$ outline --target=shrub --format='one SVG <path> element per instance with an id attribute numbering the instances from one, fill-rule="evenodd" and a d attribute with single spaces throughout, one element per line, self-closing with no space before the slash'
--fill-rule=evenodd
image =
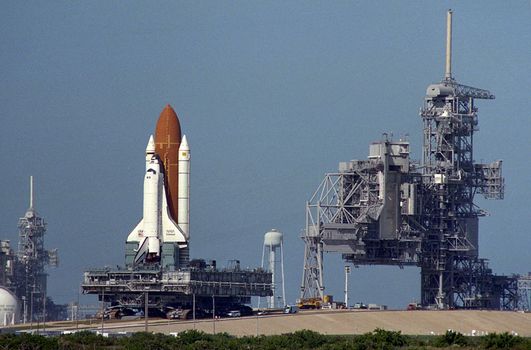
<path id="1" fill-rule="evenodd" d="M 381 329 L 377 329 L 373 332 L 373 336 L 377 344 L 388 344 L 396 347 L 400 347 L 404 346 L 408 344 L 408 340 L 407 336 L 402 335 L 400 331 L 388 331 Z"/>
<path id="2" fill-rule="evenodd" d="M 178 334 L 178 343 L 184 345 L 189 345 L 201 340 L 210 341 L 211 341 L 212 336 L 205 333 L 201 331 L 193 330 L 187 330 Z"/>
<path id="3" fill-rule="evenodd" d="M 35 335 L 24 333 L 19 335 L 9 334 L 3 335 L 0 338 L 0 343 L 3 349 L 29 349 L 50 350 L 54 350 L 58 348 L 58 342 L 56 337 L 46 337 L 39 335 Z"/>
<path id="4" fill-rule="evenodd" d="M 122 338 L 120 342 L 122 346 L 129 350 L 159 350 L 171 349 L 175 347 L 176 341 L 173 337 L 162 334 L 155 334 L 143 332 L 134 333 L 130 338 Z"/>
<path id="5" fill-rule="evenodd" d="M 521 337 L 512 335 L 507 332 L 500 334 L 493 333 L 483 337 L 482 340 L 482 344 L 485 348 L 490 349 L 500 349 L 515 348 L 518 344 L 523 343 L 523 339 Z"/>
<path id="6" fill-rule="evenodd" d="M 402 335 L 400 331 L 388 331 L 381 329 L 376 329 L 375 331 L 358 336 L 353 339 L 351 346 L 351 348 L 363 350 L 366 349 L 392 349 L 405 346 L 409 343 L 410 340 L 408 336 Z"/>
<path id="7" fill-rule="evenodd" d="M 435 342 L 435 346 L 440 347 L 446 347 L 454 345 L 464 346 L 468 345 L 468 342 L 465 336 L 461 333 L 450 330 L 449 330 L 443 335 L 438 337 Z"/>
<path id="8" fill-rule="evenodd" d="M 327 341 L 326 336 L 311 330 L 301 330 L 287 336 L 294 345 L 300 348 L 309 349 L 317 348 L 326 343 Z"/>
<path id="9" fill-rule="evenodd" d="M 112 344 L 113 340 L 94 333 L 89 331 L 82 331 L 71 334 L 59 336 L 59 342 L 63 347 L 68 344 L 83 345 L 107 346 Z"/>

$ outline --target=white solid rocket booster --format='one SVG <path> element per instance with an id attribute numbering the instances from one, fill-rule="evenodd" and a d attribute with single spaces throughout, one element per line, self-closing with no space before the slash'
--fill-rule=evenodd
<path id="1" fill-rule="evenodd" d="M 178 213 L 177 224 L 186 238 L 189 239 L 189 225 L 190 191 L 190 149 L 187 140 L 186 135 L 184 135 L 181 141 L 178 159 L 178 181 L 179 185 L 178 194 Z"/>

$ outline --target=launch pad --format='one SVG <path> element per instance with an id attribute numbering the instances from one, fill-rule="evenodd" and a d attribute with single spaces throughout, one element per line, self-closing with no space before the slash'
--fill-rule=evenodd
<path id="1" fill-rule="evenodd" d="M 306 228 L 302 237 L 305 243 L 305 252 L 300 299 L 324 298 L 323 252 L 341 252 L 344 260 L 355 265 L 375 265 L 416 266 L 421 268 L 421 304 L 425 307 L 441 309 L 464 308 L 499 309 L 517 309 L 517 277 L 494 275 L 486 260 L 479 257 L 479 218 L 487 214 L 474 201 L 475 194 L 481 194 L 487 199 L 504 199 L 504 183 L 501 160 L 486 164 L 475 163 L 473 156 L 473 137 L 478 128 L 477 99 L 495 99 L 489 91 L 460 84 L 452 77 L 451 62 L 452 11 L 448 11 L 447 23 L 446 73 L 442 82 L 428 86 L 424 104 L 420 114 L 423 122 L 423 138 L 422 161 L 420 165 L 410 160 L 410 146 L 407 140 L 394 141 L 386 135 L 381 140 L 370 145 L 368 160 L 355 160 L 340 163 L 338 172 L 328 173 L 306 206 Z"/>

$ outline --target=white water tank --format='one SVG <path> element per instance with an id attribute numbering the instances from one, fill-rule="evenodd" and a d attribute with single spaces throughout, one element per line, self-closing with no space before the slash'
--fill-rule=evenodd
<path id="1" fill-rule="evenodd" d="M 16 296 L 10 291 L 4 287 L 0 287 L 0 326 L 6 326 L 11 325 L 18 321 L 18 302 Z"/>
<path id="2" fill-rule="evenodd" d="M 281 243 L 282 243 L 283 237 L 282 233 L 274 229 L 272 229 L 272 230 L 266 233 L 264 237 L 264 245 L 274 247 L 280 247 Z"/>

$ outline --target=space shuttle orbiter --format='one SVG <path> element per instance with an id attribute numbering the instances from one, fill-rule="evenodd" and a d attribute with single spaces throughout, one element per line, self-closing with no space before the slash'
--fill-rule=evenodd
<path id="1" fill-rule="evenodd" d="M 164 173 L 158 155 L 155 154 L 155 143 L 151 135 L 146 150 L 146 169 L 144 180 L 143 217 L 139 223 L 128 236 L 127 242 L 139 242 L 133 264 L 157 262 L 160 260 L 162 243 L 167 242 L 174 242 L 181 246 L 186 246 L 188 241 L 187 235 L 172 218 L 167 203 L 167 193 L 164 178 Z"/>

